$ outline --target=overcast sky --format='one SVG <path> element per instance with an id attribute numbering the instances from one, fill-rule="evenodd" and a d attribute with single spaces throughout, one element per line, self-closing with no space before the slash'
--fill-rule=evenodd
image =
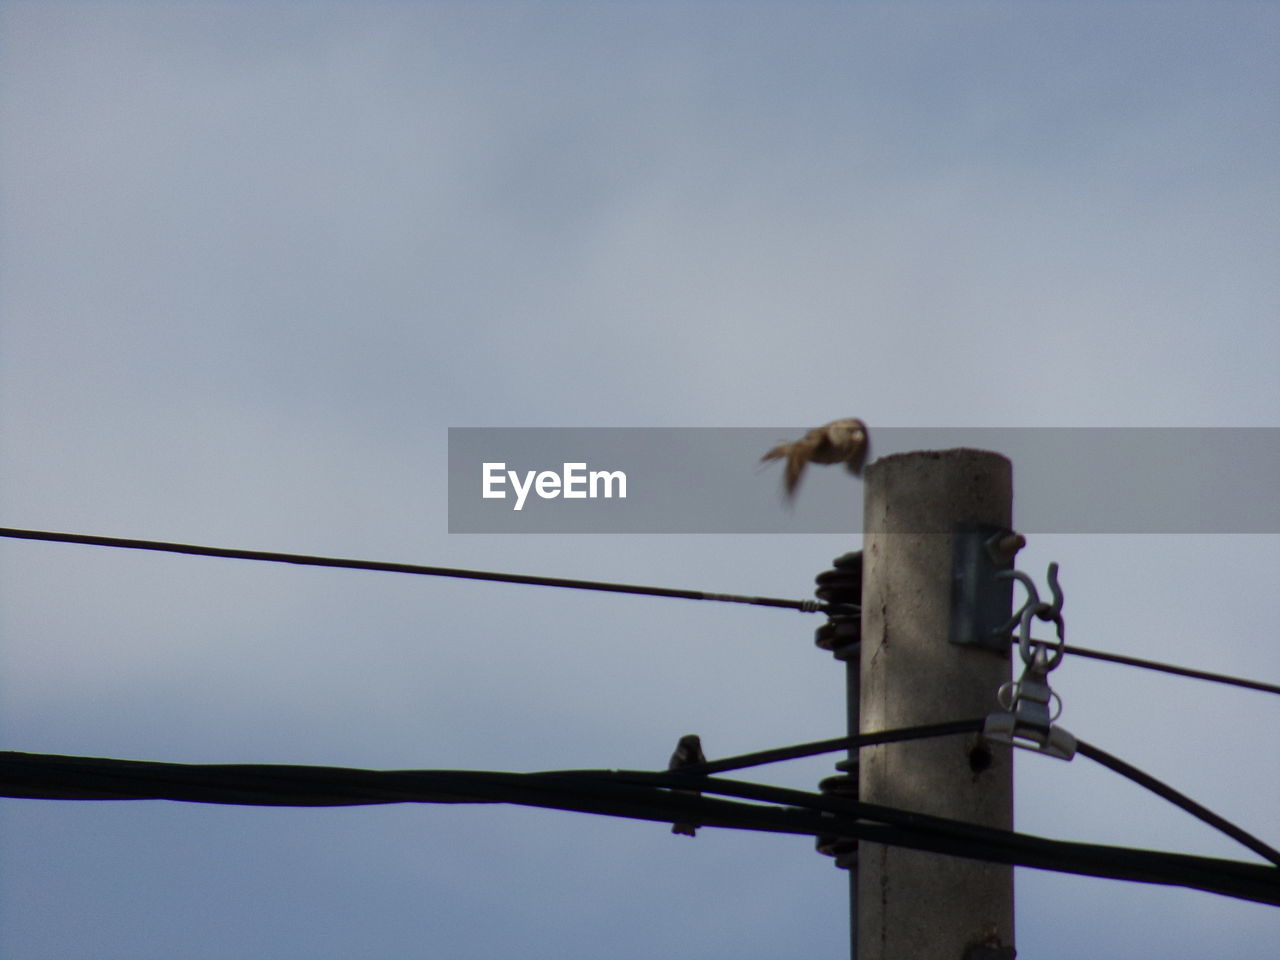
<path id="1" fill-rule="evenodd" d="M 3 525 L 805 598 L 832 558 L 859 545 L 853 535 L 472 535 L 448 533 L 448 427 L 756 427 L 788 433 L 850 414 L 888 427 L 1280 427 L 1280 116 L 1279 8 L 1271 3 L 340 3 L 12 2 L 0 2 L 0 521 Z M 0 749 L 152 760 L 515 770 L 663 767 L 679 735 L 697 731 L 713 757 L 842 734 L 842 670 L 811 644 L 817 618 L 786 611 L 7 541 L 0 543 Z M 847 956 L 845 878 L 803 838 L 704 829 L 693 842 L 658 824 L 521 808 L 409 806 L 318 810 L 0 800 L 0 952 L 9 960 L 60 958 L 699 957 Z M 1049 560 L 1061 561 L 1069 640 L 1081 645 L 1280 681 L 1280 535 L 1132 536 L 1035 534 L 1019 565 L 1041 579 Z M 1067 658 L 1054 677 L 1068 730 L 1164 779 L 1275 845 L 1280 698 Z M 1018 950 L 1023 957 L 1272 957 L 1280 911 L 1200 892 L 1018 871 Z M 1017 758 L 1017 828 L 1044 836 L 1252 859 L 1248 852 L 1113 774 L 1025 754 Z M 765 781 L 812 790 L 834 757 L 758 770 Z M 846 483 L 849 513 L 860 513 L 861 485 L 832 470 L 821 483 Z"/>

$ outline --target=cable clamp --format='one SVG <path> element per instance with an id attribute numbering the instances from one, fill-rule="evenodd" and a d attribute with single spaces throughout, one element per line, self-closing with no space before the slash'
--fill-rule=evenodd
<path id="1" fill-rule="evenodd" d="M 1008 571 L 1006 575 L 1018 580 L 1028 588 L 1029 597 L 1016 619 L 1019 627 L 1018 646 L 1024 669 L 1020 679 L 1004 683 L 997 692 L 997 699 L 1006 712 L 990 714 L 985 720 L 984 735 L 992 740 L 1009 743 L 1068 761 L 1074 756 L 1077 746 L 1074 736 L 1055 724 L 1062 711 L 1061 697 L 1050 688 L 1047 675 L 1062 661 L 1065 650 L 1065 627 L 1061 610 L 1063 599 L 1057 580 L 1057 563 L 1050 564 L 1048 577 L 1054 600 L 1053 604 L 1041 602 L 1031 579 L 1019 571 Z M 1056 626 L 1056 643 L 1031 638 L 1031 622 L 1033 618 L 1051 621 Z"/>

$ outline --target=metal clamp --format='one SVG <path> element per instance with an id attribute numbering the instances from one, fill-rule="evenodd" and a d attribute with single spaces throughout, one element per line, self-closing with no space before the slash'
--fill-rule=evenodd
<path id="1" fill-rule="evenodd" d="M 1049 565 L 1048 579 L 1054 603 L 1041 602 L 1032 578 L 1019 571 L 1007 571 L 1002 575 L 1019 581 L 1028 590 L 1028 600 L 1009 625 L 1018 624 L 1018 649 L 1025 668 L 1019 680 L 1007 682 L 1000 687 L 996 697 L 1006 712 L 990 714 L 986 719 L 983 733 L 990 739 L 1009 743 L 1069 761 L 1077 750 L 1074 736 L 1054 724 L 1061 712 L 1061 699 L 1050 687 L 1047 674 L 1061 663 L 1065 649 L 1065 628 L 1061 610 L 1064 597 L 1057 580 L 1057 563 Z M 1055 625 L 1057 637 L 1056 644 L 1031 638 L 1031 622 L 1033 618 L 1050 621 Z"/>

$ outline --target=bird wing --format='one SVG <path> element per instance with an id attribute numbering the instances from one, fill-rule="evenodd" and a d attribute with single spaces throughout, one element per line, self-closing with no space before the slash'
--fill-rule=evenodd
<path id="1" fill-rule="evenodd" d="M 785 458 L 784 488 L 788 497 L 793 497 L 808 463 L 830 464 L 843 462 L 851 474 L 859 475 L 867 452 L 867 432 L 864 424 L 856 418 L 843 418 L 810 430 L 798 440 L 778 445 L 771 449 L 761 458 L 761 463 Z"/>

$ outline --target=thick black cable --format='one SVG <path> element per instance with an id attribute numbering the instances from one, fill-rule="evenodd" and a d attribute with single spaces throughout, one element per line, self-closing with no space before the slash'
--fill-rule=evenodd
<path id="1" fill-rule="evenodd" d="M 1206 864 L 1186 855 L 1059 841 L 828 795 L 815 795 L 784 788 L 713 778 L 713 792 L 777 803 L 789 803 L 840 817 L 855 816 L 862 821 L 848 835 L 862 839 L 992 862 L 1146 882 L 1169 883 L 1171 875 L 1181 878 L 1175 883 L 1209 890 L 1193 877 L 1216 884 L 1223 878 L 1215 871 L 1207 875 L 1200 872 Z M 1280 871 L 1276 867 L 1215 860 L 1216 866 L 1235 865 L 1251 877 L 1262 881 L 1267 894 L 1259 897 L 1247 894 L 1243 897 L 1280 904 L 1270 897 L 1280 894 L 1280 887 L 1270 891 L 1272 884 L 1280 885 Z M 674 775 L 682 781 L 671 785 L 689 787 L 705 782 L 695 778 L 684 780 L 684 768 L 677 774 L 637 774 L 619 770 L 612 777 L 642 778 L 642 782 L 669 784 Z"/>
<path id="2" fill-rule="evenodd" d="M 1225 834 L 1280 867 L 1280 852 L 1151 775 L 1088 743 L 1077 740 L 1077 752 L 1142 786 Z"/>
<path id="3" fill-rule="evenodd" d="M 1205 857 L 1056 841 L 823 795 L 718 778 L 634 771 L 563 771 L 527 774 L 480 771 L 378 771 L 338 768 L 259 765 L 194 765 L 11 753 L 0 753 L 0 795 L 52 799 L 159 799 L 232 804 L 318 806 L 420 802 L 443 803 L 510 803 L 664 822 L 679 819 L 711 826 L 806 835 L 850 837 L 973 859 L 1119 879 L 1182 886 L 1280 906 L 1280 870 L 1274 867 Z M 786 806 L 772 806 L 673 792 L 672 788 L 692 788 L 715 794 L 761 800 Z"/>
<path id="4" fill-rule="evenodd" d="M 982 718 L 890 730 L 813 742 L 741 755 L 681 768 L 681 773 L 700 775 L 715 773 L 879 744 L 981 731 L 985 723 Z M 1151 775 L 1088 743 L 1077 740 L 1077 752 L 1146 788 L 1280 867 L 1280 852 L 1256 837 Z"/>
<path id="5" fill-rule="evenodd" d="M 391 562 L 360 560 L 278 552 L 213 547 L 179 543 L 8 528 L 0 528 L 0 537 L 98 546 L 289 564 L 386 572 L 609 592 L 684 599 L 732 603 L 791 609 L 807 612 L 825 611 L 827 607 L 811 600 L 798 600 L 714 593 L 690 590 L 531 575 L 516 574 Z"/>
<path id="6" fill-rule="evenodd" d="M 981 731 L 986 718 L 978 718 L 882 731 L 812 742 L 734 756 L 682 767 L 680 772 L 700 775 L 718 773 L 838 751 L 882 744 Z"/>

